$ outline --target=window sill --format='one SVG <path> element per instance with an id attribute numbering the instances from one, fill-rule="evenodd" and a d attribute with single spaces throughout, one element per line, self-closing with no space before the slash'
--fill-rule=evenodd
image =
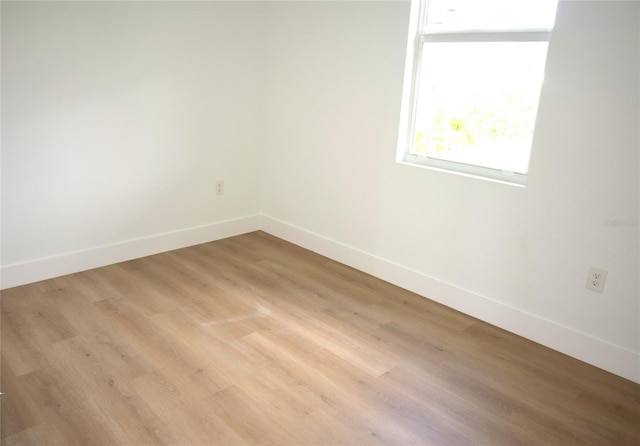
<path id="1" fill-rule="evenodd" d="M 487 168 L 455 162 L 440 160 L 427 157 L 408 154 L 396 161 L 400 164 L 410 166 L 472 178 L 522 188 L 526 188 L 526 183 L 527 175 Z"/>

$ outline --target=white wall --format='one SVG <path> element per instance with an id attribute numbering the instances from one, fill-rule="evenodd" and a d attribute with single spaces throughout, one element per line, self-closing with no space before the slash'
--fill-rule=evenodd
<path id="1" fill-rule="evenodd" d="M 638 2 L 561 2 L 550 50 L 527 188 L 523 189 L 394 163 L 409 9 L 405 2 L 275 4 L 270 10 L 269 54 L 266 75 L 268 109 L 275 111 L 266 118 L 262 208 L 268 230 L 543 343 L 636 380 L 640 379 L 638 356 L 640 337 L 638 270 L 639 164 L 639 23 Z M 610 270 L 604 295 L 584 288 L 590 264 Z M 608 219 L 634 220 L 636 225 L 616 227 L 604 224 Z"/>
<path id="2" fill-rule="evenodd" d="M 137 240 L 177 232 L 168 248 L 206 239 L 184 237 L 189 229 L 258 214 L 259 208 L 257 123 L 259 118 L 260 76 L 263 60 L 257 48 L 260 18 L 258 3 L 185 2 L 2 2 L 2 265 L 6 273 L 12 266 Z M 226 195 L 217 198 L 214 192 L 216 179 L 225 179 Z"/>
<path id="3" fill-rule="evenodd" d="M 4 287 L 261 228 L 618 374 L 640 382 L 639 227 L 606 225 L 609 220 L 639 220 L 639 7 L 637 2 L 562 2 L 551 46 L 528 185 L 525 189 L 397 164 L 395 158 L 409 11 L 408 1 L 362 2 L 58 2 L 2 4 L 2 274 Z M 589 264 L 610 270 L 604 295 L 584 289 Z M 214 181 L 226 179 L 226 196 L 214 197 Z"/>

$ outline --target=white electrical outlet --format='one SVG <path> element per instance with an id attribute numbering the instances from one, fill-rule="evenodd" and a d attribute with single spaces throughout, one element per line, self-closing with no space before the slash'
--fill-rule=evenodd
<path id="1" fill-rule="evenodd" d="M 601 268 L 591 266 L 589 270 L 588 276 L 585 287 L 588 289 L 601 293 L 603 293 L 607 275 L 608 271 Z"/>
<path id="2" fill-rule="evenodd" d="M 224 180 L 219 180 L 217 181 L 216 182 L 216 195 L 221 196 L 219 195 L 224 195 Z"/>

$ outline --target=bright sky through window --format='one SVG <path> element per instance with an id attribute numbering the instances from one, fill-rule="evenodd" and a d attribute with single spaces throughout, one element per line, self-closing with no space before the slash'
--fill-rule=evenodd
<path id="1" fill-rule="evenodd" d="M 438 158 L 526 174 L 528 166 L 528 154 L 531 143 L 547 49 L 547 42 L 458 42 L 454 43 L 428 43 L 424 44 L 415 132 L 414 151 L 419 154 L 431 155 Z M 495 66 L 503 67 L 496 71 Z"/>
<path id="2" fill-rule="evenodd" d="M 505 181 L 523 184 L 527 173 L 540 93 L 542 88 L 549 36 L 555 19 L 556 0 L 422 0 L 413 55 L 413 70 L 410 136 L 403 161 L 499 179 L 502 175 L 510 178 Z"/>

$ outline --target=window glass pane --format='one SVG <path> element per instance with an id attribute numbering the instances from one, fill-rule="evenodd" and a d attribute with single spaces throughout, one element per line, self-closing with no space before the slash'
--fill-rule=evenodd
<path id="1" fill-rule="evenodd" d="M 445 160 L 521 173 L 527 172 L 531 144 L 540 91 L 543 79 L 547 42 L 447 42 L 443 43 L 424 43 L 421 61 L 419 89 L 417 98 L 412 153 Z"/>
<path id="2" fill-rule="evenodd" d="M 543 30 L 552 28 L 555 20 L 557 0 L 429 0 L 427 4 L 426 25 L 422 26 L 423 32 L 434 33 L 442 32 L 519 30 L 536 29 Z"/>

